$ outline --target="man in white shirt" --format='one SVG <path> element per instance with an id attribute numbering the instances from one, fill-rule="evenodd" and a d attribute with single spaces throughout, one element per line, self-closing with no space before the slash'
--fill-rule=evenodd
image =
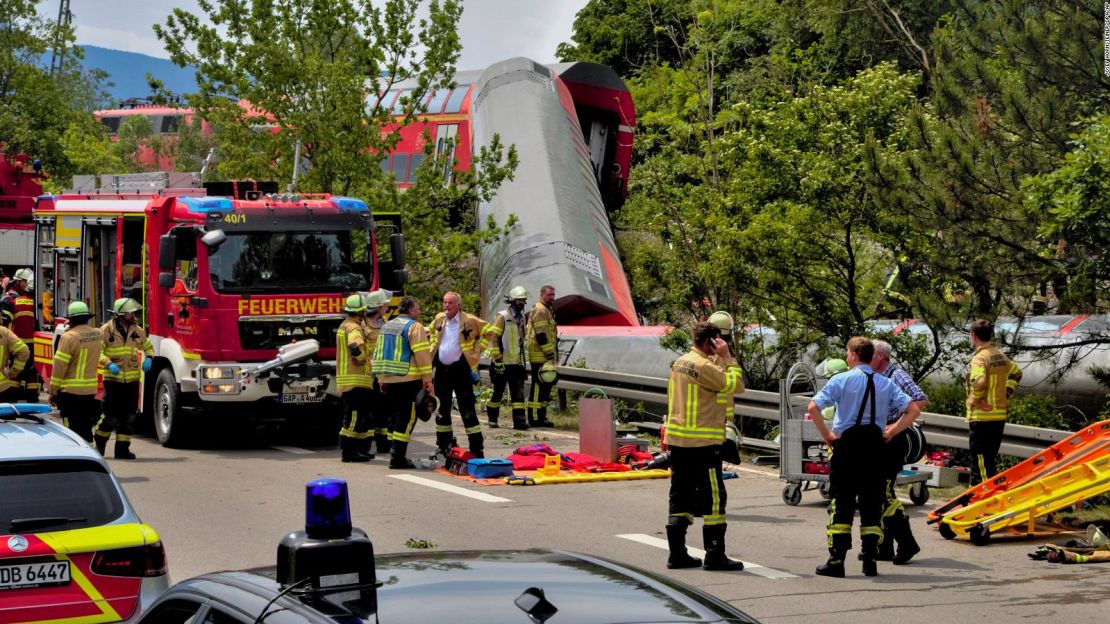
<path id="1" fill-rule="evenodd" d="M 475 408 L 474 384 L 477 380 L 477 368 L 482 353 L 488 346 L 487 334 L 492 330 L 482 319 L 461 310 L 461 297 L 457 292 L 447 292 L 443 299 L 443 311 L 436 316 L 432 323 L 431 334 L 433 356 L 434 382 L 440 402 L 440 406 L 436 421 L 437 448 L 444 454 L 455 444 L 451 420 L 452 393 L 454 393 L 468 440 L 469 450 L 478 457 L 484 457 L 484 439 Z"/>

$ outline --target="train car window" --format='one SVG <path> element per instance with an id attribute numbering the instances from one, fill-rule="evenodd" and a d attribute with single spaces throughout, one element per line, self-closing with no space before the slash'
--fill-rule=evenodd
<path id="1" fill-rule="evenodd" d="M 438 89 L 433 94 L 428 104 L 425 108 L 425 112 L 432 114 L 440 114 L 446 101 L 451 92 L 449 89 Z"/>
<path id="2" fill-rule="evenodd" d="M 405 182 L 410 158 L 410 154 L 399 153 L 397 154 L 393 154 L 393 172 L 396 183 L 401 183 Z"/>
<path id="3" fill-rule="evenodd" d="M 182 117 L 179 115 L 167 115 L 162 117 L 160 132 L 164 134 L 169 133 L 176 133 L 178 131 Z"/>
<path id="4" fill-rule="evenodd" d="M 391 164 L 390 159 L 387 155 L 379 161 L 379 167 L 383 173 L 387 173 L 391 171 Z"/>
<path id="5" fill-rule="evenodd" d="M 469 90 L 471 85 L 459 85 L 452 93 L 447 102 L 444 113 L 459 113 L 461 110 L 463 102 Z"/>
<path id="6" fill-rule="evenodd" d="M 402 115 L 405 111 L 406 99 L 410 97 L 413 89 L 406 89 L 401 91 L 398 97 L 394 103 L 391 110 L 391 114 L 396 115 Z"/>
<path id="7" fill-rule="evenodd" d="M 116 116 L 114 117 L 102 117 L 100 121 L 107 129 L 110 134 L 114 134 L 118 133 L 121 121 L 121 117 Z"/>
<path id="8" fill-rule="evenodd" d="M 411 155 L 411 159 L 408 176 L 406 178 L 406 182 L 413 183 L 416 179 L 418 171 L 422 163 L 425 158 L 424 154 L 420 153 Z"/>

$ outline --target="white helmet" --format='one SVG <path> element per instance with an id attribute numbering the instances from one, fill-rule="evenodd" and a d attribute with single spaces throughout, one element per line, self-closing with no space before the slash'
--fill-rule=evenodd
<path id="1" fill-rule="evenodd" d="M 724 333 L 731 333 L 734 328 L 734 322 L 733 318 L 729 313 L 722 311 L 718 311 L 711 314 L 708 319 L 708 323 L 717 327 Z"/>
<path id="2" fill-rule="evenodd" d="M 22 268 L 17 270 L 14 274 L 13 279 L 26 281 L 30 283 L 33 279 L 33 273 L 30 268 Z"/>

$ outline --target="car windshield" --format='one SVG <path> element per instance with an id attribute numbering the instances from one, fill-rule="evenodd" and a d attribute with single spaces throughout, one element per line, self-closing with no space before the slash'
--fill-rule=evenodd
<path id="1" fill-rule="evenodd" d="M 367 231 L 249 232 L 228 232 L 226 241 L 209 257 L 209 271 L 214 289 L 219 292 L 318 292 L 368 290 L 372 284 L 372 266 Z"/>
<path id="2" fill-rule="evenodd" d="M 96 462 L 84 460 L 36 460 L 0 462 L 0 533 L 18 532 L 10 529 L 15 520 L 17 526 L 26 526 L 28 531 L 45 531 L 106 525 L 122 516 L 125 510 L 124 503 L 112 478 L 104 466 Z"/>

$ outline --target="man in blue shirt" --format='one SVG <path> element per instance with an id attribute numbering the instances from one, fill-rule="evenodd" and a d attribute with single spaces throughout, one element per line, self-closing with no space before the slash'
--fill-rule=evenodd
<path id="1" fill-rule="evenodd" d="M 844 577 L 844 558 L 851 545 L 851 526 L 858 506 L 861 521 L 860 534 L 864 575 L 877 576 L 876 553 L 883 537 L 880 525 L 885 473 L 883 466 L 884 445 L 913 422 L 919 412 L 907 395 L 888 379 L 876 374 L 870 367 L 875 345 L 866 337 L 854 337 L 848 341 L 845 358 L 852 371 L 832 377 L 808 405 L 810 419 L 833 452 L 830 462 L 830 491 L 832 498 L 829 508 L 828 540 L 829 560 L 815 571 L 820 576 Z M 834 404 L 837 410 L 829 429 L 820 411 Z M 897 421 L 887 424 L 887 414 L 891 409 L 903 414 Z"/>

